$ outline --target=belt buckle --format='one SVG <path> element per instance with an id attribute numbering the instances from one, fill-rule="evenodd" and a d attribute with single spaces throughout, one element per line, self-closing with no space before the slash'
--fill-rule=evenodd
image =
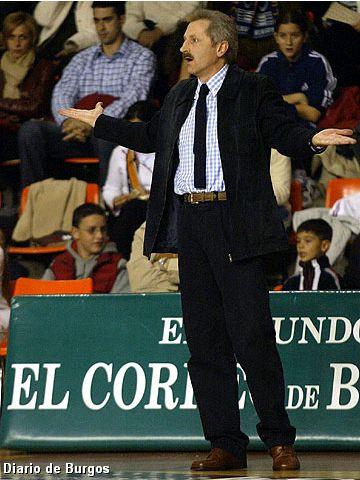
<path id="1" fill-rule="evenodd" d="M 194 194 L 192 191 L 190 194 L 190 203 L 193 204 L 199 204 L 199 202 L 194 200 Z"/>

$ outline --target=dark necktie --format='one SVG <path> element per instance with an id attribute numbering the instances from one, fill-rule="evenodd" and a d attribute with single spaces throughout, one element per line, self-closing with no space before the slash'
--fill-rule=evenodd
<path id="1" fill-rule="evenodd" d="M 195 157 L 194 166 L 194 184 L 195 188 L 202 189 L 206 189 L 206 116 L 206 98 L 210 88 L 205 84 L 201 84 L 200 91 L 196 106 L 195 119 L 195 128 L 193 152 Z"/>

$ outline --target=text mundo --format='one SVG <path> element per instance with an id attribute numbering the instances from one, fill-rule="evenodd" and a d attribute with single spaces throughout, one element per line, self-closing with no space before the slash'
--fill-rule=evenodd
<path id="1" fill-rule="evenodd" d="M 6 410 L 68 410 L 72 396 L 81 390 L 81 400 L 86 408 L 93 411 L 103 410 L 109 403 L 114 402 L 118 408 L 125 411 L 140 408 L 147 410 L 156 410 L 164 408 L 168 410 L 180 409 L 187 410 L 196 409 L 192 387 L 186 364 L 179 371 L 177 365 L 170 363 L 149 363 L 146 368 L 135 362 L 129 362 L 117 368 L 111 363 L 97 362 L 89 367 L 84 376 L 79 378 L 79 386 L 68 391 L 64 385 L 69 372 L 62 375 L 61 363 L 12 363 L 11 368 L 14 372 L 12 399 Z M 359 390 L 357 386 L 360 374 L 359 367 L 351 363 L 329 363 L 332 374 L 332 393 L 329 399 L 324 401 L 328 410 L 348 410 L 356 407 L 359 402 Z M 287 385 L 287 409 L 317 409 L 319 405 L 320 385 Z M 238 381 L 241 374 L 239 408 L 244 409 L 246 401 L 251 401 L 251 397 L 244 383 L 245 375 L 239 366 Z"/>
<path id="2" fill-rule="evenodd" d="M 110 473 L 110 466 L 106 465 L 79 465 L 71 462 L 67 462 L 63 465 L 57 465 L 52 462 L 44 465 L 37 465 L 31 462 L 27 464 L 18 464 L 14 462 L 2 462 L 2 474 L 21 475 L 33 475 L 46 474 L 50 475 L 73 474 L 84 476 L 93 477 L 100 474 L 102 475 Z"/>
<path id="3" fill-rule="evenodd" d="M 290 317 L 272 317 L 274 324 L 277 344 L 284 345 L 294 343 L 301 345 L 305 345 L 311 343 L 322 344 L 340 344 L 345 343 L 350 340 L 354 340 L 360 344 L 360 318 L 353 323 L 349 318 L 342 316 L 331 316 L 317 317 L 313 319 L 309 317 Z M 173 345 L 186 343 L 183 330 L 183 317 L 163 317 L 163 337 L 158 343 L 164 345 Z"/>

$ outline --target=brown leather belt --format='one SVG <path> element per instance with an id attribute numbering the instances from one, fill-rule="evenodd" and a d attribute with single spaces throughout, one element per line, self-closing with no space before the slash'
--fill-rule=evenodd
<path id="1" fill-rule="evenodd" d="M 222 201 L 226 201 L 227 198 L 225 190 L 220 192 L 201 192 L 187 193 L 183 195 L 183 199 L 185 203 L 191 203 L 193 204 L 207 202 Z"/>

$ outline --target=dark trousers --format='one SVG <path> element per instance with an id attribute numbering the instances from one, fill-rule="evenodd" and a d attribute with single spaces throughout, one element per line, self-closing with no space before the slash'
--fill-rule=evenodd
<path id="1" fill-rule="evenodd" d="M 110 155 L 116 144 L 92 137 L 88 139 L 85 143 L 74 141 L 62 141 L 64 135 L 61 131 L 61 127 L 52 122 L 37 120 L 31 120 L 24 123 L 21 127 L 18 134 L 18 145 L 21 162 L 20 168 L 21 172 L 21 180 L 22 188 L 35 182 L 43 180 L 50 177 L 63 178 L 66 171 L 66 165 L 64 166 L 63 160 L 72 157 L 79 157 L 98 156 L 100 160 L 100 177 L 99 181 L 100 185 L 104 184 L 106 177 Z"/>
<path id="2" fill-rule="evenodd" d="M 239 457 L 248 444 L 248 438 L 240 429 L 236 360 L 240 364 L 246 375 L 248 385 L 260 422 L 257 426 L 258 435 L 268 448 L 276 445 L 293 444 L 295 440 L 295 430 L 290 424 L 285 408 L 283 370 L 276 346 L 274 329 L 269 307 L 269 297 L 261 259 L 255 258 L 239 262 L 230 262 L 228 254 L 228 219 L 226 202 L 211 202 L 202 204 L 182 204 L 179 218 L 179 265 L 182 305 L 185 330 L 191 356 L 188 367 L 206 439 L 211 442 L 211 446 L 221 448 Z"/>

